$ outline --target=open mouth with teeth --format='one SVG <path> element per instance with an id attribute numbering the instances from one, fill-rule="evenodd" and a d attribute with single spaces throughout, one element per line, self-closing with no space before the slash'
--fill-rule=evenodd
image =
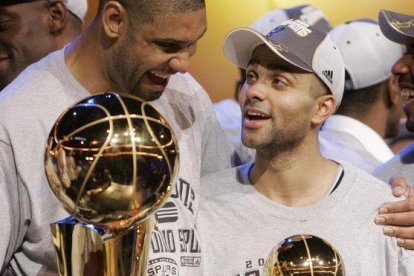
<path id="1" fill-rule="evenodd" d="M 168 82 L 170 75 L 171 74 L 165 74 L 158 72 L 152 71 L 148 71 L 146 74 L 149 80 L 156 85 L 166 86 Z"/>
<path id="2" fill-rule="evenodd" d="M 400 94 L 402 98 L 410 100 L 414 97 L 414 90 L 410 88 L 401 88 L 400 90 Z"/>
<path id="3" fill-rule="evenodd" d="M 268 115 L 260 112 L 254 111 L 247 111 L 246 113 L 245 111 L 244 117 L 251 121 L 264 120 L 268 119 L 271 117 Z"/>

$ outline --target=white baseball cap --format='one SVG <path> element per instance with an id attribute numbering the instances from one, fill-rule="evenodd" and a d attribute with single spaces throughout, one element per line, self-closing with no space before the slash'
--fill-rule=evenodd
<path id="1" fill-rule="evenodd" d="M 394 64 L 403 54 L 403 46 L 389 40 L 382 34 L 377 21 L 366 19 L 362 19 L 339 25 L 329 32 L 330 37 L 340 50 L 345 64 L 345 68 L 349 75 L 350 79 L 346 79 L 345 84 L 345 90 L 356 90 L 368 87 L 379 83 L 388 79 L 391 75 L 391 69 Z"/>
<path id="2" fill-rule="evenodd" d="M 327 33 L 317 30 L 303 21 L 290 19 L 275 28 L 265 36 L 255 30 L 248 28 L 238 28 L 229 33 L 225 38 L 223 47 L 224 53 L 229 60 L 241 68 L 245 69 L 255 49 L 260 45 L 266 44 L 274 53 L 287 62 L 306 71 L 315 73 L 328 88 L 335 98 L 337 107 L 340 103 L 343 95 L 345 76 L 345 70 L 343 61 L 339 50 L 334 44 Z"/>
<path id="3" fill-rule="evenodd" d="M 290 19 L 298 19 L 324 32 L 328 32 L 331 28 L 331 26 L 322 10 L 312 5 L 299 5 L 284 9 L 275 9 L 268 12 L 254 21 L 254 22 L 251 26 L 251 28 L 265 35 L 267 34 L 278 25 Z"/>
<path id="4" fill-rule="evenodd" d="M 63 2 L 66 6 L 68 10 L 83 22 L 84 22 L 85 17 L 87 12 L 88 6 L 88 1 L 86 0 L 63 0 Z"/>
<path id="5" fill-rule="evenodd" d="M 380 10 L 379 15 L 379 23 L 381 30 L 386 37 L 391 40 L 395 42 L 403 44 L 407 44 L 409 38 L 414 38 L 414 16 L 407 15 L 385 10 Z"/>
<path id="6" fill-rule="evenodd" d="M 69 11 L 83 22 L 88 8 L 88 4 L 87 0 L 59 0 L 64 3 L 66 7 Z M 4 6 L 20 4 L 39 1 L 40 0 L 0 0 L 0 6 Z M 47 0 L 50 1 L 54 1 L 52 0 Z"/>

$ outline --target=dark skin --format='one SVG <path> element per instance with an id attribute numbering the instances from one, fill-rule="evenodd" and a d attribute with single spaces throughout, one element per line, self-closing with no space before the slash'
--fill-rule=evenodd
<path id="1" fill-rule="evenodd" d="M 392 184 L 394 196 L 403 196 L 407 198 L 400 201 L 385 204 L 380 207 L 378 216 L 374 222 L 380 225 L 385 225 L 384 230 L 384 234 L 390 236 L 397 237 L 397 241 L 400 246 L 409 249 L 414 250 L 414 191 L 406 182 L 403 177 L 394 176 L 390 181 Z M 409 38 L 406 43 L 407 51 L 403 57 L 394 64 L 392 71 L 398 78 L 398 84 L 401 95 L 403 99 L 403 108 L 407 117 L 407 129 L 414 132 L 414 97 L 410 95 L 410 91 L 414 91 L 414 38 Z"/>
<path id="2" fill-rule="evenodd" d="M 29 65 L 39 60 L 51 52 L 61 48 L 79 34 L 81 30 L 81 21 L 69 13 L 62 1 L 55 1 L 49 3 L 45 1 L 36 1 L 32 2 L 3 6 L 0 6 L 0 91 L 13 80 Z"/>

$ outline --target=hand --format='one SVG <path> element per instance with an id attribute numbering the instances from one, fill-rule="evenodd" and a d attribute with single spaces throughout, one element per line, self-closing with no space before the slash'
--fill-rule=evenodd
<path id="1" fill-rule="evenodd" d="M 392 187 L 393 195 L 399 197 L 403 196 L 405 199 L 398 201 L 383 204 L 379 210 L 379 214 L 375 219 L 375 223 L 379 225 L 385 225 L 383 231 L 385 235 L 390 236 L 397 237 L 397 244 L 404 248 L 412 250 L 414 249 L 414 189 L 408 185 L 405 179 L 401 176 L 393 176 L 389 182 Z"/>

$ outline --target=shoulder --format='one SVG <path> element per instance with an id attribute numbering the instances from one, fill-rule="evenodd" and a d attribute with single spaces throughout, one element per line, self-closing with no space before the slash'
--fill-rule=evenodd
<path id="1" fill-rule="evenodd" d="M 57 88 L 60 84 L 59 80 L 55 74 L 56 70 L 52 68 L 54 63 L 59 57 L 59 51 L 51 54 L 39 61 L 29 66 L 13 81 L 0 92 L 0 110 L 2 111 L 6 109 L 15 108 L 23 105 L 27 108 L 27 104 L 31 105 L 35 102 L 48 100 L 48 97 L 51 93 L 53 88 Z"/>
<path id="2" fill-rule="evenodd" d="M 171 91 L 176 92 L 183 93 L 189 95 L 197 95 L 197 93 L 201 91 L 205 92 L 203 88 L 195 79 L 190 73 L 177 73 L 171 76 L 167 86 L 167 90 L 173 90 Z"/>
<path id="3" fill-rule="evenodd" d="M 182 113 L 187 115 L 186 117 L 190 118 L 201 117 L 199 118 L 205 117 L 213 112 L 211 101 L 207 93 L 195 79 L 188 73 L 183 74 L 177 73 L 170 77 L 168 84 L 161 97 L 153 102 L 153 104 L 161 109 L 169 110 L 174 114 L 178 114 Z"/>
<path id="4" fill-rule="evenodd" d="M 51 54 L 40 61 L 31 65 L 25 70 L 9 85 L 4 90 L 0 92 L 0 115 L 1 139 L 5 139 L 4 135 L 24 138 L 22 137 L 26 135 L 33 135 L 34 128 L 41 131 L 49 130 L 59 115 L 71 105 L 90 94 L 78 83 L 74 79 L 70 71 L 65 65 L 62 50 Z"/>
<path id="5" fill-rule="evenodd" d="M 210 99 L 207 93 L 203 87 L 194 79 L 192 75 L 188 73 L 183 74 L 181 73 L 177 73 L 172 75 L 170 79 L 166 89 L 164 92 L 169 101 L 176 97 L 187 102 L 189 100 L 191 100 L 191 105 L 198 105 L 202 108 L 207 108 L 212 110 L 212 104 Z"/>
<path id="6" fill-rule="evenodd" d="M 388 182 L 391 177 L 395 175 L 400 175 L 404 176 L 410 185 L 414 186 L 414 142 L 398 154 L 396 155 L 390 160 L 376 168 L 375 169 L 372 174 L 382 180 Z"/>
<path id="7" fill-rule="evenodd" d="M 344 181 L 350 185 L 351 189 L 351 195 L 353 195 L 355 200 L 359 200 L 363 203 L 365 201 L 378 208 L 383 202 L 397 200 L 397 198 L 392 195 L 391 187 L 386 183 L 379 179 L 369 174 L 361 169 L 356 167 L 348 162 L 340 162 L 344 169 Z"/>
<path id="8" fill-rule="evenodd" d="M 244 176 L 250 167 L 251 163 L 248 163 L 235 168 L 231 168 L 214 173 L 206 176 L 201 179 L 201 198 L 202 202 L 223 197 L 246 194 L 253 193 L 255 190 L 253 186 L 249 183 L 245 176 Z"/>

